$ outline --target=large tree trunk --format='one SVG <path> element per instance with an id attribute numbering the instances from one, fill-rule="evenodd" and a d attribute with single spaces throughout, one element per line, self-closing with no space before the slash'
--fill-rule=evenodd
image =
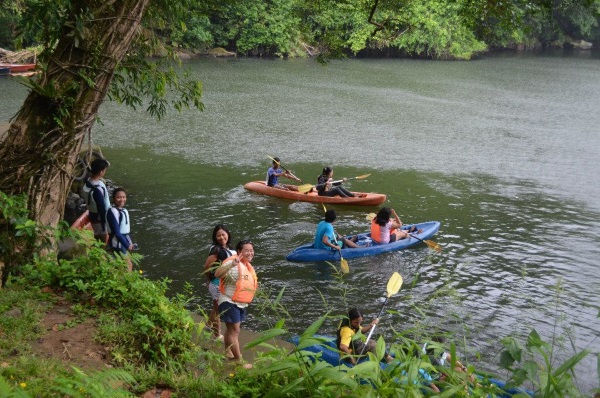
<path id="1" fill-rule="evenodd" d="M 62 217 L 75 163 L 85 135 L 89 132 L 96 118 L 98 110 L 106 95 L 116 67 L 128 50 L 133 40 L 139 31 L 141 19 L 150 0 L 112 0 L 104 1 L 74 1 L 73 10 L 84 15 L 71 15 L 69 23 L 64 24 L 62 36 L 49 58 L 46 68 L 30 92 L 0 146 L 0 190 L 8 194 L 27 193 L 30 218 L 49 226 L 56 226 Z"/>

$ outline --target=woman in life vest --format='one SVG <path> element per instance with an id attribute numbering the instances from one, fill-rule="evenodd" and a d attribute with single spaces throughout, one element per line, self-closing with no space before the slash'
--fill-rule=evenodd
<path id="1" fill-rule="evenodd" d="M 107 211 L 107 220 L 109 236 L 108 246 L 108 250 L 114 253 L 118 252 L 125 255 L 135 248 L 130 236 L 130 219 L 128 211 L 124 208 L 127 198 L 125 190 L 122 188 L 115 188 L 113 191 L 113 206 Z M 130 259 L 126 258 L 128 264 L 128 268 L 131 272 L 133 266 Z"/>
<path id="2" fill-rule="evenodd" d="M 204 264 L 204 274 L 208 281 L 208 288 L 212 301 L 212 307 L 209 316 L 209 326 L 213 333 L 213 337 L 219 340 L 223 341 L 224 337 L 221 333 L 221 322 L 219 317 L 218 300 L 220 295 L 219 286 L 220 280 L 215 275 L 216 268 L 226 259 L 236 254 L 230 247 L 231 235 L 228 229 L 223 224 L 219 224 L 214 227 L 212 235 L 212 244 L 209 250 L 209 254 Z"/>
<path id="3" fill-rule="evenodd" d="M 239 343 L 240 323 L 245 320 L 247 307 L 251 302 L 258 287 L 257 276 L 250 262 L 254 256 L 254 251 L 252 242 L 248 240 L 242 240 L 236 246 L 237 254 L 225 260 L 215 271 L 215 276 L 220 279 L 220 283 L 219 288 L 221 293 L 218 301 L 219 305 L 218 309 L 221 317 L 221 321 L 225 323 L 226 329 L 224 336 L 225 347 L 230 349 L 232 356 L 230 360 L 241 361 L 242 359 Z"/>
<path id="4" fill-rule="evenodd" d="M 345 197 L 356 197 L 353 193 L 347 190 L 340 185 L 345 179 L 340 182 L 333 184 L 333 171 L 332 167 L 326 167 L 322 169 L 322 174 L 318 177 L 316 186 L 319 196 L 325 196 L 332 197 L 336 196 Z"/>
<path id="5" fill-rule="evenodd" d="M 402 225 L 403 225 L 395 210 L 385 207 L 383 207 L 377 214 L 371 223 L 371 239 L 378 244 L 385 244 L 410 237 L 409 233 L 415 231 L 417 227 L 413 226 L 408 230 L 401 230 Z M 392 215 L 395 219 L 391 219 Z"/>

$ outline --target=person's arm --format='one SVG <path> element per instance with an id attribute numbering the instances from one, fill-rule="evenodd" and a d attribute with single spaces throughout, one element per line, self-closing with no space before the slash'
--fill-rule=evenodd
<path id="1" fill-rule="evenodd" d="M 392 215 L 394 218 L 392 225 L 392 229 L 397 229 L 401 228 L 403 224 L 402 223 L 399 217 L 395 211 L 396 210 L 392 209 Z"/>
<path id="2" fill-rule="evenodd" d="M 356 364 L 356 360 L 352 357 L 352 355 L 351 351 L 347 345 L 343 344 L 340 343 L 339 349 L 348 356 L 348 361 L 354 365 Z"/>
<path id="3" fill-rule="evenodd" d="M 339 246 L 335 245 L 330 242 L 329 237 L 325 234 L 324 236 L 323 234 L 322 242 L 323 244 L 336 250 L 340 250 L 342 248 Z"/>
<path id="4" fill-rule="evenodd" d="M 302 181 L 292 173 L 289 171 L 285 171 L 285 173 L 283 175 L 288 178 L 298 181 Z"/>
<path id="5" fill-rule="evenodd" d="M 242 255 L 238 253 L 236 258 L 231 261 L 223 262 L 215 271 L 215 277 L 220 278 L 221 278 L 229 272 L 233 267 L 237 266 L 242 258 Z"/>
<path id="6" fill-rule="evenodd" d="M 347 355 L 347 360 L 354 365 L 356 364 L 356 360 L 352 356 L 352 352 L 349 346 L 352 340 L 352 334 L 348 327 L 342 327 L 340 331 L 340 342 L 339 347 L 340 351 L 341 351 Z"/>
<path id="7" fill-rule="evenodd" d="M 374 318 L 371 323 L 366 326 L 361 326 L 361 331 L 363 334 L 367 332 L 373 328 L 374 326 L 378 324 L 379 320 L 378 318 Z"/>
<path id="8" fill-rule="evenodd" d="M 120 227 L 118 219 L 118 210 L 114 210 L 117 212 L 117 215 L 114 214 L 113 207 L 107 213 L 107 222 L 113 235 L 117 238 L 122 247 L 127 248 L 127 250 L 131 250 L 131 244 L 127 238 L 120 233 Z"/>
<path id="9" fill-rule="evenodd" d="M 211 281 L 211 276 L 209 270 L 214 267 L 215 262 L 217 262 L 217 255 L 215 254 L 210 254 L 207 258 L 204 265 L 204 274 L 209 282 Z"/>
<path id="10" fill-rule="evenodd" d="M 99 220 L 103 223 L 107 223 L 107 214 L 108 210 L 105 205 L 105 201 L 103 193 L 103 188 L 99 187 L 98 188 L 93 190 L 93 198 L 95 202 L 97 207 Z"/>

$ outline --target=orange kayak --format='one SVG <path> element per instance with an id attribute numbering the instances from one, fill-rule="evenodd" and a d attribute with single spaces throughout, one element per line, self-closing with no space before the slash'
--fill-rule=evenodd
<path id="1" fill-rule="evenodd" d="M 93 228 L 89 218 L 89 212 L 87 209 L 79 218 L 75 220 L 71 226 L 72 229 L 85 230 L 85 229 L 89 230 L 93 232 Z M 108 244 L 109 237 L 107 233 L 105 243 Z"/>
<path id="2" fill-rule="evenodd" d="M 71 228 L 76 229 L 80 229 L 80 230 L 84 229 L 93 230 L 88 214 L 89 214 L 88 210 L 87 210 L 76 220 L 75 220 L 71 226 Z"/>
<path id="3" fill-rule="evenodd" d="M 287 190 L 270 187 L 263 181 L 253 181 L 245 184 L 244 187 L 248 190 L 270 196 L 292 200 L 316 203 L 341 204 L 350 205 L 377 205 L 382 203 L 387 199 L 385 194 L 372 193 L 352 192 L 357 196 L 353 197 L 341 197 L 337 196 L 333 197 L 319 196 L 316 191 L 304 194 L 297 191 Z"/>

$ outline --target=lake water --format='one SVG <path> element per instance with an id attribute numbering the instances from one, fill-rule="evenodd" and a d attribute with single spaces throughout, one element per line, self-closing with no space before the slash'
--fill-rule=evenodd
<path id="1" fill-rule="evenodd" d="M 573 354 L 570 341 L 579 350 L 586 348 L 594 352 L 578 367 L 581 390 L 588 392 L 597 387 L 596 358 L 600 345 L 600 269 L 598 259 L 600 255 L 600 61 L 597 56 L 491 56 L 473 62 L 439 62 L 408 60 L 342 60 L 323 66 L 310 60 L 196 59 L 185 64 L 204 84 L 205 111 L 170 112 L 161 122 L 149 118 L 142 110 L 134 111 L 107 102 L 101 109 L 102 125 L 95 126 L 94 139 L 112 163 L 107 176 L 126 188 L 135 237 L 145 258 L 141 266 L 148 278 L 171 278 L 174 293 L 190 283 L 199 297 L 195 302 L 207 309 L 209 300 L 201 273 L 214 224 L 226 223 L 237 240 L 249 238 L 255 243 L 255 264 L 262 287 L 273 297 L 285 286 L 282 302 L 290 316 L 285 325 L 295 334 L 330 309 L 335 316 L 357 305 L 369 320 L 380 311 L 390 275 L 396 270 L 405 278 L 401 291 L 387 303 L 393 313 L 384 315 L 377 331 L 390 338 L 394 332 L 418 328 L 453 333 L 463 357 L 484 369 L 497 370 L 502 336 L 525 336 L 535 328 L 546 341 L 563 339 L 565 350 L 558 349 L 557 362 Z M 295 247 L 310 240 L 323 213 L 321 206 L 266 197 L 243 190 L 244 182 L 264 179 L 272 155 L 306 182 L 314 183 L 323 166 L 332 165 L 338 178 L 371 173 L 369 179 L 346 184 L 354 190 L 384 193 L 405 223 L 440 220 L 442 229 L 432 238 L 445 249 L 440 255 L 422 245 L 406 251 L 348 261 L 351 271 L 341 284 L 328 264 L 286 262 L 285 255 Z M 336 229 L 341 233 L 363 232 L 369 227 L 365 215 L 379 208 L 330 206 L 337 211 Z M 26 93 L 14 80 L 0 79 L 0 121 L 6 121 L 17 111 Z M 261 331 L 279 319 L 259 301 L 252 305 L 244 327 Z M 332 334 L 337 323 L 332 320 L 322 332 Z"/>

